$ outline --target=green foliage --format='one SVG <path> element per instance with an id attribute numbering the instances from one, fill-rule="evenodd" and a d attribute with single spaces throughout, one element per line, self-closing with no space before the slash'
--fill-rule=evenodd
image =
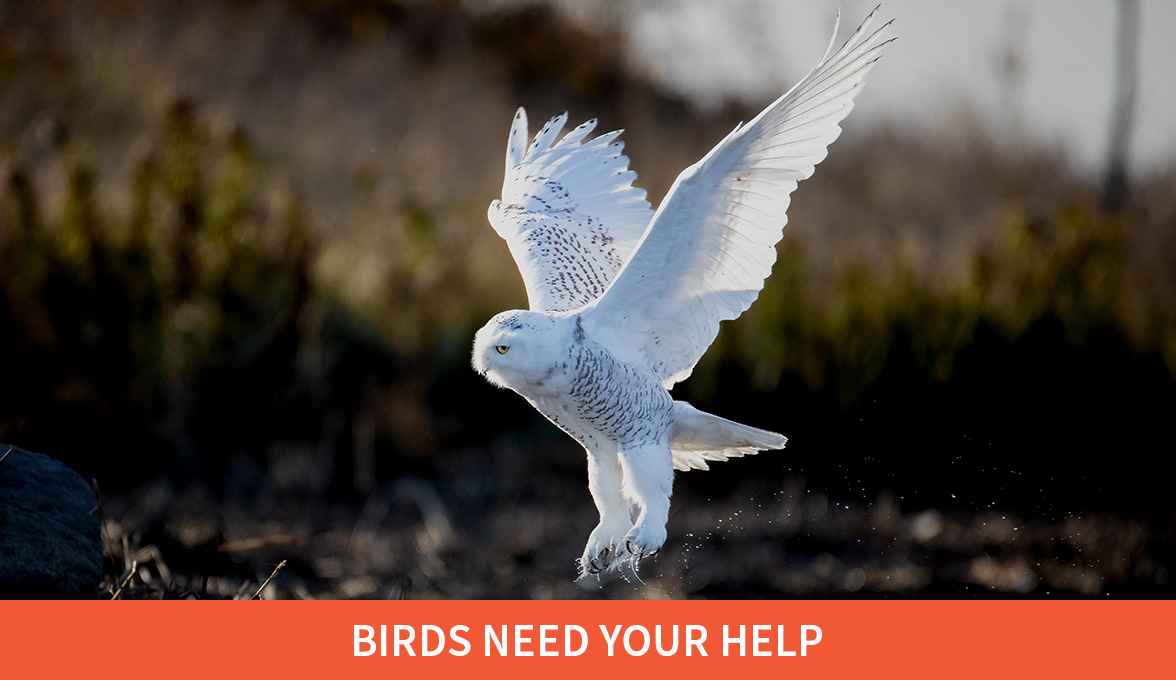
<path id="1" fill-rule="evenodd" d="M 1079 346 L 1104 333 L 1130 335 L 1126 300 L 1153 307 L 1147 314 L 1157 314 L 1164 298 L 1152 292 L 1132 292 L 1123 274 L 1131 230 L 1144 228 L 1131 213 L 1103 214 L 1089 196 L 1080 195 L 1047 214 L 1032 216 L 1021 206 L 1010 205 L 995 234 L 967 259 L 949 285 L 925 285 L 918 265 L 896 253 L 890 258 L 850 259 L 834 271 L 832 287 L 817 286 L 802 247 L 786 233 L 773 274 L 753 309 L 733 326 L 724 329 L 701 370 L 701 392 L 709 393 L 708 370 L 731 360 L 742 366 L 758 389 L 771 391 L 786 372 L 799 373 L 814 390 L 830 384 L 850 402 L 874 383 L 895 351 L 911 356 L 926 380 L 949 381 L 958 355 L 970 348 L 981 326 L 999 328 L 1010 343 L 1043 319 L 1056 318 L 1063 325 L 1070 343 Z M 1162 351 L 1167 338 L 1161 333 L 1136 341 L 1139 353 Z"/>
<path id="2" fill-rule="evenodd" d="M 0 249 L 8 266 L 0 268 L 3 325 L 20 336 L 5 341 L 6 390 L 20 399 L 10 399 L 0 417 L 0 435 L 29 421 L 67 419 L 61 409 L 74 401 L 100 413 L 132 414 L 132 420 L 167 437 L 189 436 L 191 408 L 177 406 L 199 398 L 182 394 L 236 373 L 255 382 L 243 391 L 271 400 L 255 406 L 264 409 L 293 384 L 292 360 L 300 342 L 299 319 L 311 296 L 309 271 L 315 248 L 299 202 L 290 191 L 274 190 L 271 201 L 262 201 L 244 134 L 234 130 L 223 143 L 209 143 L 191 104 L 179 101 L 167 109 L 158 144 L 135 159 L 124 217 L 99 210 L 95 194 L 96 174 L 84 161 L 72 161 L 60 218 L 41 218 L 43 201 L 28 172 L 19 167 L 9 168 L 5 227 L 0 232 Z M 276 350 L 281 356 L 258 370 Z M 214 168 L 211 183 L 203 178 L 208 167 Z"/>

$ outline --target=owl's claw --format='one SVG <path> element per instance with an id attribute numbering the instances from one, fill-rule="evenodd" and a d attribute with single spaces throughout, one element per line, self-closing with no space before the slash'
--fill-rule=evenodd
<path id="1" fill-rule="evenodd" d="M 603 548 L 595 555 L 586 554 L 576 561 L 579 568 L 579 579 L 583 579 L 589 576 L 598 576 L 606 572 L 628 565 L 636 573 L 638 563 L 642 559 L 655 556 L 660 553 L 660 547 L 647 550 L 642 550 L 635 539 L 625 539 L 612 546 Z"/>
<path id="2" fill-rule="evenodd" d="M 577 561 L 579 566 L 580 579 L 590 575 L 598 575 L 606 571 L 612 562 L 612 550 L 606 546 L 595 555 L 591 555 L 586 554 Z"/>
<path id="3" fill-rule="evenodd" d="M 642 558 L 656 556 L 660 551 L 660 546 L 649 550 L 643 550 L 638 546 L 634 542 L 632 539 L 626 539 L 625 543 L 627 552 L 631 555 L 634 560 L 638 560 Z"/>
<path id="4" fill-rule="evenodd" d="M 635 573 L 638 564 L 642 559 L 658 555 L 665 539 L 665 530 L 659 526 L 650 531 L 648 521 L 629 528 L 627 535 L 617 530 L 615 523 L 602 522 L 593 532 L 582 556 L 577 561 L 580 579 L 620 569 L 628 564 Z"/>

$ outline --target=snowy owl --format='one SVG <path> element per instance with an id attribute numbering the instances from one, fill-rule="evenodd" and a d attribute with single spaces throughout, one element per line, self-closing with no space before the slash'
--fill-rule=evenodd
<path id="1" fill-rule="evenodd" d="M 578 561 L 581 578 L 655 554 L 664 543 L 674 470 L 707 469 L 707 463 L 784 447 L 785 436 L 729 421 L 673 399 L 668 390 L 687 376 L 715 338 L 721 321 L 736 318 L 755 301 L 774 263 L 792 191 L 823 160 L 868 73 L 886 45 L 885 27 L 869 32 L 873 12 L 839 50 L 832 51 L 838 28 L 818 64 L 795 86 L 747 124 L 738 126 L 705 156 L 678 176 L 656 213 L 636 186 L 616 131 L 587 139 L 597 121 L 591 120 L 558 138 L 568 115 L 553 117 L 527 145 L 527 117 L 519 108 L 510 130 L 502 198 L 491 203 L 488 220 L 508 245 L 524 279 L 530 310 L 499 313 L 475 334 L 473 367 L 493 384 L 516 391 L 587 450 L 589 488 L 601 518 Z"/>

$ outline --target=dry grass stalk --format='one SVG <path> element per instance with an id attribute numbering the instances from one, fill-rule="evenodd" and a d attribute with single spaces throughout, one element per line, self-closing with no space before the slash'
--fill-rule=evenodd
<path id="1" fill-rule="evenodd" d="M 286 564 L 287 560 L 282 560 L 274 569 L 271 574 L 260 586 L 251 599 L 260 599 L 261 594 L 270 582 Z"/>
<path id="2" fill-rule="evenodd" d="M 139 565 L 138 560 L 133 560 L 131 566 L 126 571 L 120 579 L 119 585 L 111 598 L 113 601 L 119 599 L 121 594 L 126 587 L 137 572 Z"/>

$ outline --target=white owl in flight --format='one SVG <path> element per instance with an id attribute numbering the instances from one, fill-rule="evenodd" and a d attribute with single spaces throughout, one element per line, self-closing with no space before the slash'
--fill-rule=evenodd
<path id="1" fill-rule="evenodd" d="M 774 263 L 792 191 L 823 160 L 868 73 L 884 48 L 886 26 L 869 33 L 873 13 L 835 53 L 833 39 L 818 64 L 797 85 L 748 123 L 740 126 L 677 178 L 656 213 L 636 186 L 616 131 L 587 140 L 596 123 L 590 120 L 559 138 L 567 114 L 551 119 L 529 143 L 525 111 L 518 110 L 510 131 L 502 198 L 491 203 L 488 220 L 508 245 L 524 279 L 530 310 L 499 313 L 476 333 L 473 366 L 493 384 L 514 390 L 587 449 L 589 488 L 601 517 L 578 562 L 581 578 L 653 554 L 664 544 L 674 470 L 707 469 L 707 463 L 785 447 L 786 437 L 708 414 L 672 398 L 668 390 L 687 376 L 715 338 L 721 321 L 736 318 L 755 301 Z"/>

